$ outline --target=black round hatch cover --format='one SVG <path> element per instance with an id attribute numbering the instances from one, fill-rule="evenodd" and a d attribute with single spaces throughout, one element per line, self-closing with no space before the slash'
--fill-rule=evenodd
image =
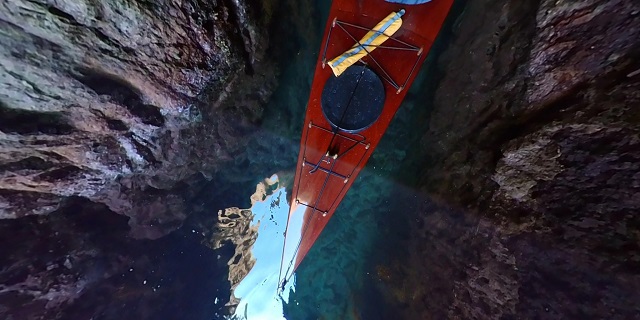
<path id="1" fill-rule="evenodd" d="M 321 96 L 321 105 L 324 116 L 333 126 L 348 132 L 355 133 L 366 129 L 376 121 L 382 112 L 385 98 L 384 86 L 380 78 L 370 69 L 362 65 L 354 65 L 350 67 L 338 77 L 332 74 L 326 83 Z"/>

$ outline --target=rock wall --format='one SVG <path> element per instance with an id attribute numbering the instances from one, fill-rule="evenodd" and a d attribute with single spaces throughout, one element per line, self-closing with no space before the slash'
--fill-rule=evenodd
<path id="1" fill-rule="evenodd" d="M 263 8 L 257 1 L 252 7 L 237 1 L 204 2 L 194 1 L 129 2 L 125 1 L 30 1 L 6 1 L 1 4 L 0 99 L 0 217 L 6 219 L 53 212 L 67 196 L 80 196 L 106 205 L 114 212 L 129 216 L 133 236 L 141 238 L 157 238 L 178 227 L 185 218 L 184 198 L 178 190 L 172 190 L 179 182 L 209 178 L 222 162 L 231 160 L 245 144 L 247 129 L 261 116 L 261 106 L 267 98 L 275 81 L 271 64 L 260 62 L 266 49 L 267 37 L 263 27 L 268 21 L 250 16 Z"/>
<path id="2" fill-rule="evenodd" d="M 221 316 L 229 297 L 228 264 L 234 250 L 225 244 L 214 251 L 202 245 L 205 230 L 212 226 L 193 216 L 216 218 L 215 211 L 225 199 L 223 193 L 238 186 L 224 183 L 238 171 L 224 172 L 241 158 L 246 160 L 246 146 L 254 141 L 265 103 L 275 86 L 276 66 L 266 54 L 268 39 L 266 30 L 277 2 L 205 1 L 6 1 L 0 3 L 0 182 L 0 319 L 209 319 Z M 178 228 L 191 216 L 190 228 Z"/>
<path id="3" fill-rule="evenodd" d="M 419 164 L 421 191 L 431 196 L 397 204 L 413 212 L 414 224 L 408 250 L 408 267 L 403 269 L 407 279 L 389 286 L 406 293 L 398 305 L 407 319 L 447 318 L 458 319 L 538 318 L 553 319 L 582 318 L 628 319 L 640 317 L 640 268 L 640 217 L 640 124 L 638 114 L 640 103 L 640 3 L 626 0 L 565 2 L 543 1 L 468 1 L 453 27 L 454 37 L 440 59 L 442 78 L 433 96 L 433 107 L 426 131 L 409 162 Z"/>

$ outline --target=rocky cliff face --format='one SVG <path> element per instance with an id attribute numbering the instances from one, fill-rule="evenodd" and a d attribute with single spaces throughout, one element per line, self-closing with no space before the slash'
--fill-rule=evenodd
<path id="1" fill-rule="evenodd" d="M 442 78 L 434 95 L 428 130 L 422 137 L 418 154 L 410 160 L 421 165 L 421 189 L 433 196 L 412 202 L 408 207 L 416 213 L 409 249 L 409 267 L 402 269 L 408 280 L 390 286 L 405 293 L 402 299 L 406 318 L 466 318 L 485 319 L 508 318 L 635 318 L 639 316 L 640 262 L 639 228 L 640 188 L 640 123 L 638 118 L 640 79 L 640 5 L 634 1 L 542 1 L 468 2 L 453 28 L 454 38 L 440 59 Z"/>
<path id="2" fill-rule="evenodd" d="M 217 188 L 207 183 L 225 168 L 233 166 L 252 139 L 266 102 L 275 84 L 274 64 L 265 56 L 268 40 L 266 31 L 275 2 L 207 1 L 6 1 L 0 4 L 0 231 L 0 319 L 19 319 L 210 318 L 228 300 L 227 263 L 230 252 L 225 245 L 213 251 L 200 245 L 205 237 L 189 228 L 166 235 L 180 227 L 189 214 L 195 212 L 215 216 L 215 203 L 225 190 L 223 178 Z"/>
<path id="3" fill-rule="evenodd" d="M 222 162 L 231 160 L 243 145 L 243 134 L 258 118 L 274 78 L 268 64 L 260 63 L 266 47 L 265 21 L 250 17 L 250 10 L 262 10 L 257 2 L 253 8 L 236 1 L 214 3 L 190 1 L 138 2 L 109 1 L 95 2 L 58 1 L 53 4 L 46 1 L 9 1 L 2 4 L 0 19 L 2 24 L 0 60 L 2 71 L 0 90 L 0 217 L 5 219 L 53 212 L 66 197 L 79 196 L 106 205 L 114 212 L 129 216 L 133 237 L 156 238 L 176 228 L 185 218 L 184 198 L 178 190 L 172 190 L 179 182 L 209 177 Z M 230 101 L 229 92 L 236 90 L 236 101 Z"/>

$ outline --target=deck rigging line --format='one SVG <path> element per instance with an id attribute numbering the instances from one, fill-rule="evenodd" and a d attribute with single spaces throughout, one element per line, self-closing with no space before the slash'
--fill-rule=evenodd
<path id="1" fill-rule="evenodd" d="M 291 199 L 297 203 L 312 209 L 311 216 L 319 211 L 317 207 L 327 185 L 329 179 L 333 173 L 333 169 L 339 158 L 350 151 L 356 146 L 366 140 L 366 137 L 358 134 L 363 140 L 350 139 L 355 142 L 347 150 L 340 154 L 330 155 L 332 145 L 335 140 L 336 136 L 343 136 L 339 134 L 340 129 L 336 124 L 332 131 L 332 136 L 327 148 L 325 155 L 321 156 L 314 168 L 309 171 L 309 175 L 316 172 L 326 157 L 333 160 L 328 171 L 321 170 L 327 174 L 322 187 L 312 208 L 309 204 L 300 203 L 298 199 Z M 279 284 L 277 289 L 280 294 L 283 292 L 287 282 L 293 274 L 293 272 L 287 277 L 294 263 L 302 242 L 308 230 L 310 224 L 309 221 L 304 221 L 304 226 L 303 231 L 289 263 L 283 279 L 282 272 L 284 264 L 284 256 L 285 254 L 287 233 L 291 214 L 288 215 L 286 225 L 278 280 Z M 351 104 L 353 98 L 366 69 L 364 67 L 357 79 L 356 84 L 341 115 L 339 123 L 343 121 Z M 312 124 L 310 123 L 306 133 L 304 154 L 306 154 L 306 144 Z M 296 196 L 299 193 L 301 174 L 299 174 L 296 192 Z M 335 204 L 337 200 L 337 197 L 328 209 L 322 212 L 326 215 Z M 345 181 L 339 194 L 343 192 L 347 181 Z M 358 167 L 364 156 L 364 153 L 358 163 Z M 351 173 L 354 171 L 357 166 L 355 166 Z"/>
<path id="2" fill-rule="evenodd" d="M 367 52 L 368 56 L 383 74 L 382 78 L 397 90 L 397 94 L 404 89 L 421 59 L 423 53 L 423 49 L 412 45 L 393 36 L 388 36 L 388 40 L 392 40 L 403 45 L 405 47 L 363 44 L 352 35 L 344 26 L 346 26 L 367 31 L 373 31 L 379 34 L 384 34 L 384 32 L 379 31 L 335 19 L 334 22 L 329 30 L 328 36 L 324 46 L 322 63 L 324 68 L 326 61 L 326 53 L 333 29 L 336 25 L 347 34 L 347 36 Z M 397 84 L 388 73 L 375 58 L 372 54 L 373 53 L 366 48 L 368 47 L 404 51 L 412 51 L 417 52 L 417 56 L 411 70 L 405 79 L 402 85 Z"/>

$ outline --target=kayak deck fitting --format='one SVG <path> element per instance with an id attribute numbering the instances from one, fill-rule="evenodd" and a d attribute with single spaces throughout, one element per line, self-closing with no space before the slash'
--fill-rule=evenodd
<path id="1" fill-rule="evenodd" d="M 333 0 L 316 68 L 301 136 L 300 149 L 291 197 L 291 204 L 286 231 L 279 278 L 281 290 L 300 264 L 322 231 L 376 147 L 404 98 L 420 67 L 424 61 L 451 7 L 453 0 L 434 0 L 421 4 L 392 3 L 382 0 Z"/>

